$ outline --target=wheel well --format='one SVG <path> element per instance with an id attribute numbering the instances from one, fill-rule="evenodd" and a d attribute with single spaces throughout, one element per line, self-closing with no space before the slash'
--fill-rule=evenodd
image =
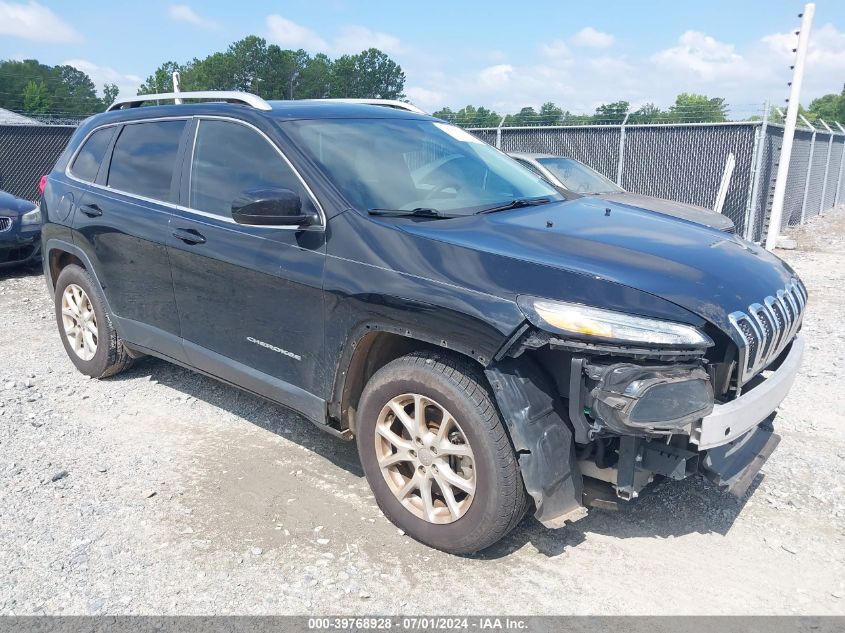
<path id="1" fill-rule="evenodd" d="M 56 280 L 63 269 L 70 264 L 75 264 L 84 269 L 85 265 L 78 257 L 66 251 L 55 249 L 49 253 L 49 259 L 50 275 L 53 287 L 55 289 Z"/>
<path id="2" fill-rule="evenodd" d="M 434 350 L 467 358 L 477 363 L 471 356 L 430 343 L 391 332 L 375 330 L 366 333 L 358 342 L 346 369 L 338 378 L 339 398 L 336 398 L 340 406 L 335 412 L 341 428 L 355 432 L 356 414 L 360 398 L 365 386 L 369 380 L 379 369 L 397 358 L 415 351 Z"/>

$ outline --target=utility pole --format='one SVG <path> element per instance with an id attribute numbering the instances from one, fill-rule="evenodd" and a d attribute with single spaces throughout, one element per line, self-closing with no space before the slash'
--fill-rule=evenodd
<path id="1" fill-rule="evenodd" d="M 800 29 L 798 33 L 798 44 L 795 50 L 796 56 L 787 111 L 783 140 L 781 149 L 770 218 L 765 244 L 766 249 L 771 250 L 775 248 L 780 233 L 789 167 L 800 101 L 801 88 L 811 27 L 815 9 L 815 3 L 807 3 L 804 8 Z"/>

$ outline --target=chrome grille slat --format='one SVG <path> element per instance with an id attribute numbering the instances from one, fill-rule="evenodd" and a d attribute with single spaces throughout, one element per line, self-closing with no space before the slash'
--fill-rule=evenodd
<path id="1" fill-rule="evenodd" d="M 754 303 L 748 306 L 747 312 L 737 311 L 728 316 L 741 342 L 739 349 L 739 384 L 742 385 L 777 358 L 794 337 L 800 327 L 807 300 L 806 289 L 794 278 L 786 287 L 765 298 L 759 303 Z"/>
<path id="2" fill-rule="evenodd" d="M 0 217 L 0 232 L 5 232 L 10 230 L 12 225 L 11 218 L 7 217 Z"/>

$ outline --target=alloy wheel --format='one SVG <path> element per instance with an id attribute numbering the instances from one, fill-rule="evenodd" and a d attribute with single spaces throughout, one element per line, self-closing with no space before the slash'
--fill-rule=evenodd
<path id="1" fill-rule="evenodd" d="M 474 455 L 466 436 L 457 421 L 442 405 L 424 395 L 412 393 L 398 396 L 390 400 L 380 412 L 375 429 L 375 447 L 379 468 L 390 489 L 403 506 L 416 516 L 430 523 L 445 524 L 457 521 L 467 512 L 475 496 L 476 482 Z"/>
<path id="2" fill-rule="evenodd" d="M 69 284 L 63 292 L 61 309 L 64 332 L 66 339 L 76 355 L 83 360 L 88 361 L 92 359 L 96 353 L 98 342 L 98 332 L 96 314 L 89 298 L 83 289 L 75 284 Z"/>

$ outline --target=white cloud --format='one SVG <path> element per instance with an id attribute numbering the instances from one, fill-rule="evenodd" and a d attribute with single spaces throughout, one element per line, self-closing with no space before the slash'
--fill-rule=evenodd
<path id="1" fill-rule="evenodd" d="M 83 37 L 73 26 L 58 16 L 50 9 L 32 0 L 28 3 L 15 3 L 0 1 L 0 35 L 4 35 L 37 41 L 55 43 L 73 43 L 82 41 Z"/>
<path id="2" fill-rule="evenodd" d="M 277 14 L 266 17 L 266 22 L 269 41 L 284 47 L 296 49 L 301 48 L 309 52 L 322 52 L 332 54 L 357 53 L 373 47 L 394 55 L 404 50 L 400 39 L 390 34 L 374 31 L 359 25 L 343 25 L 333 39 L 326 39 L 313 30 Z"/>
<path id="3" fill-rule="evenodd" d="M 550 59 L 562 59 L 570 57 L 571 54 L 568 46 L 562 39 L 556 39 L 548 43 L 541 45 L 540 50 L 543 56 Z"/>
<path id="4" fill-rule="evenodd" d="M 704 81 L 722 80 L 729 77 L 753 75 L 754 70 L 743 56 L 736 52 L 733 44 L 721 42 L 702 32 L 688 30 L 681 35 L 678 41 L 678 46 L 660 51 L 652 56 L 652 61 L 665 69 L 685 73 L 689 73 Z"/>
<path id="5" fill-rule="evenodd" d="M 335 52 L 346 53 L 358 53 L 372 47 L 379 49 L 389 54 L 394 54 L 402 52 L 401 42 L 397 37 L 384 33 L 372 31 L 363 26 L 347 25 L 340 29 L 338 37 L 332 42 L 332 47 Z"/>
<path id="6" fill-rule="evenodd" d="M 831 24 L 825 24 L 819 28 L 811 31 L 806 63 L 807 72 L 839 74 L 841 76 L 845 70 L 845 32 L 840 32 Z M 797 45 L 797 38 L 793 32 L 773 34 L 763 37 L 761 41 L 771 53 L 778 56 L 782 63 L 793 63 L 789 60 L 794 59 L 795 55 L 792 51 Z"/>
<path id="7" fill-rule="evenodd" d="M 268 31 L 268 39 L 272 42 L 287 48 L 297 49 L 302 48 L 311 52 L 324 51 L 328 48 L 327 42 L 309 28 L 300 25 L 277 14 L 272 14 L 265 19 Z"/>
<path id="8" fill-rule="evenodd" d="M 446 95 L 436 90 L 432 90 L 416 86 L 408 86 L 404 91 L 407 97 L 412 103 L 429 112 L 439 109 L 444 103 Z"/>
<path id="9" fill-rule="evenodd" d="M 534 51 L 534 59 L 511 60 L 506 49 L 436 51 L 417 49 L 397 37 L 348 24 L 332 32 L 318 32 L 276 14 L 267 17 L 268 40 L 284 46 L 335 55 L 358 52 L 373 45 L 392 55 L 405 71 L 410 83 L 405 92 L 411 100 L 430 112 L 445 105 L 457 109 L 467 104 L 482 105 L 502 113 L 515 112 L 527 104 L 537 108 L 547 100 L 575 113 L 591 113 L 598 104 L 624 99 L 635 105 L 652 102 L 666 109 L 680 92 L 695 92 L 723 98 L 742 116 L 758 113 L 764 100 L 780 103 L 786 96 L 795 42 L 794 33 L 773 33 L 741 47 L 693 29 L 680 34 L 674 46 L 634 56 L 617 42 L 614 36 L 588 26 L 572 36 L 541 43 Z M 803 104 L 826 92 L 839 92 L 845 71 L 845 33 L 825 24 L 812 33 Z"/>
<path id="10" fill-rule="evenodd" d="M 168 7 L 168 15 L 172 20 L 187 23 L 202 29 L 213 30 L 220 28 L 218 23 L 212 20 L 203 17 L 194 11 L 189 5 L 181 4 L 175 4 Z"/>
<path id="11" fill-rule="evenodd" d="M 613 35 L 599 31 L 591 26 L 587 26 L 576 33 L 571 39 L 571 43 L 577 46 L 592 48 L 607 48 L 613 46 L 615 39 Z"/>
<path id="12" fill-rule="evenodd" d="M 119 96 L 134 96 L 137 92 L 138 87 L 143 83 L 143 79 L 137 75 L 124 73 L 118 71 L 111 67 L 105 66 L 100 66 L 87 60 L 79 59 L 69 59 L 62 64 L 71 66 L 87 74 L 92 80 L 97 88 L 98 92 L 102 92 L 103 85 L 107 83 L 116 84 L 120 90 Z"/>
<path id="13" fill-rule="evenodd" d="M 481 85 L 493 89 L 503 89 L 509 82 L 514 69 L 512 65 L 508 64 L 499 64 L 482 69 L 478 74 L 478 79 Z"/>

